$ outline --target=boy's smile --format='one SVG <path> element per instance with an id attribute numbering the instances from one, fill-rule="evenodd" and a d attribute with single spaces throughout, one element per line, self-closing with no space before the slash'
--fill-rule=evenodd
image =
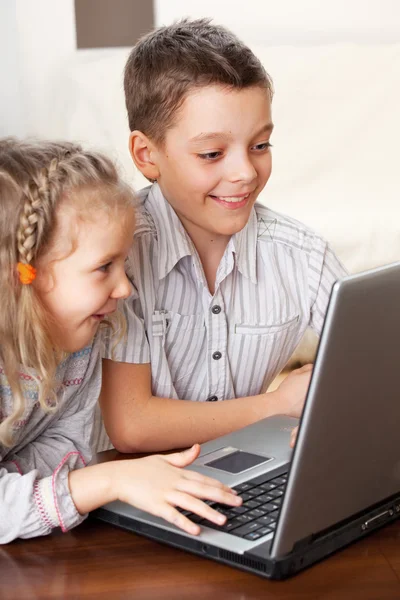
<path id="1" fill-rule="evenodd" d="M 211 84 L 192 91 L 177 111 L 175 122 L 166 132 L 164 145 L 152 148 L 150 156 L 158 171 L 157 180 L 164 195 L 176 212 L 197 248 L 212 240 L 228 242 L 230 237 L 246 225 L 252 208 L 259 194 L 267 182 L 271 172 L 271 156 L 269 139 L 272 131 L 270 95 L 268 90 L 261 87 L 251 87 L 238 90 Z"/>

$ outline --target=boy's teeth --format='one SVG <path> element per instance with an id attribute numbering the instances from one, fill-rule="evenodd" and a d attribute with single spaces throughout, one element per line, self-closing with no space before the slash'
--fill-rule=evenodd
<path id="1" fill-rule="evenodd" d="M 240 202 L 247 198 L 249 195 L 248 193 L 247 195 L 240 197 L 224 197 L 220 196 L 217 198 L 223 201 L 235 203 L 233 202 Z"/>

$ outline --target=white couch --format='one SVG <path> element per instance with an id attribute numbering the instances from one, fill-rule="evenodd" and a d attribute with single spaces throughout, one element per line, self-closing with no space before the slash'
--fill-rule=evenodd
<path id="1" fill-rule="evenodd" d="M 273 119 L 275 123 L 273 138 L 273 176 L 259 199 L 273 208 L 302 220 L 325 236 L 349 270 L 354 272 L 400 259 L 400 203 L 399 198 L 400 144 L 400 44 L 356 44 L 343 43 L 315 46 L 273 46 L 253 47 L 274 80 Z M 81 51 L 65 65 L 55 84 L 53 107 L 49 120 L 49 133 L 53 136 L 73 139 L 105 150 L 119 162 L 126 177 L 137 189 L 147 182 L 135 171 L 127 149 L 128 131 L 122 85 L 122 73 L 129 49 Z M 302 350 L 300 356 L 302 360 L 309 358 Z"/>

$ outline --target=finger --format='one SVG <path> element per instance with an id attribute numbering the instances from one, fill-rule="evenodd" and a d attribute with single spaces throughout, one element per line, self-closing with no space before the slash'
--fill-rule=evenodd
<path id="1" fill-rule="evenodd" d="M 221 482 L 213 478 L 206 476 L 195 471 L 188 470 L 184 472 L 184 478 L 196 481 L 201 482 L 207 485 L 217 487 L 225 490 L 234 494 L 237 494 L 237 492 Z"/>
<path id="2" fill-rule="evenodd" d="M 207 520 L 219 525 L 223 525 L 226 521 L 226 516 L 220 513 L 201 500 L 183 492 L 176 491 L 172 491 L 167 497 L 168 502 L 183 509 L 194 513 L 202 517 Z"/>
<path id="3" fill-rule="evenodd" d="M 240 496 L 236 495 L 228 488 L 223 487 L 223 488 L 205 484 L 199 481 L 182 478 L 178 483 L 176 489 L 196 497 L 222 503 L 233 506 L 238 506 L 242 504 L 242 500 Z"/>
<path id="4" fill-rule="evenodd" d="M 298 430 L 298 426 L 294 428 L 291 433 L 290 446 L 292 449 L 294 446 L 296 441 Z"/>
<path id="5" fill-rule="evenodd" d="M 168 504 L 165 504 L 164 508 L 159 512 L 158 516 L 159 516 L 167 521 L 183 530 L 188 533 L 192 535 L 198 535 L 201 530 L 200 526 L 194 523 L 188 518 L 177 510 L 175 507 Z"/>
<path id="6" fill-rule="evenodd" d="M 313 367 L 313 364 L 311 363 L 307 363 L 309 364 L 304 365 L 295 371 L 299 374 L 308 372 L 312 371 Z"/>
<path id="7" fill-rule="evenodd" d="M 195 444 L 190 448 L 183 451 L 163 456 L 164 460 L 170 464 L 177 467 L 183 467 L 188 465 L 192 463 L 198 456 L 200 452 L 200 448 L 199 444 Z"/>

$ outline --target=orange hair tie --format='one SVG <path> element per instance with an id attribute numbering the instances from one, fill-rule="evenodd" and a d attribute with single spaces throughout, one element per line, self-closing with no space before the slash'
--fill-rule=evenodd
<path id="1" fill-rule="evenodd" d="M 36 270 L 32 265 L 25 263 L 18 262 L 17 267 L 17 268 L 19 275 L 20 283 L 28 285 L 32 283 L 36 277 Z"/>

